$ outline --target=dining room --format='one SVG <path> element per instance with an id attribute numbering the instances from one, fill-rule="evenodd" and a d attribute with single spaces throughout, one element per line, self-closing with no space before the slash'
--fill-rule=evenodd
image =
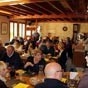
<path id="1" fill-rule="evenodd" d="M 66 46 L 67 43 L 68 45 L 67 38 L 70 38 L 72 46 L 71 45 L 72 51 L 71 49 L 72 54 L 70 53 L 71 56 L 68 55 L 70 54 L 66 54 L 66 55 L 68 58 L 66 62 L 66 70 L 70 75 L 70 71 L 75 71 L 81 73 L 79 72 L 84 72 L 86 62 L 85 61 L 85 51 L 88 51 L 85 49 L 86 43 L 84 42 L 88 37 L 88 1 L 86 0 L 0 0 L 0 39 L 3 43 L 3 46 L 8 47 L 8 45 L 13 45 L 13 41 L 11 41 L 16 39 L 20 41 L 17 42 L 23 41 L 25 45 L 21 44 L 23 47 L 23 49 L 21 51 L 20 56 L 24 64 L 31 53 L 31 56 L 35 55 L 33 49 L 35 48 L 36 50 L 42 44 L 46 43 L 47 40 L 43 43 L 44 42 L 40 42 L 48 38 L 53 41 L 53 45 L 55 49 L 54 56 L 50 54 L 46 54 L 45 50 L 44 56 L 47 63 L 54 62 L 52 61 L 57 61 L 58 53 L 61 54 L 57 47 L 59 43 L 63 43 L 65 48 L 67 49 Z M 39 34 L 39 38 L 37 40 L 36 34 Z M 30 41 L 32 41 L 32 42 L 34 46 L 31 45 Z M 50 40 L 51 45 L 52 47 L 52 43 Z M 71 59 L 69 59 L 70 56 Z M 16 77 L 19 78 L 19 76 Z M 26 79 L 25 76 L 24 79 Z M 52 51 L 54 50 L 49 50 Z M 32 51 L 33 51 L 33 52 L 29 52 Z M 29 79 L 28 82 L 30 81 Z M 35 42 L 36 40 L 36 44 Z"/>

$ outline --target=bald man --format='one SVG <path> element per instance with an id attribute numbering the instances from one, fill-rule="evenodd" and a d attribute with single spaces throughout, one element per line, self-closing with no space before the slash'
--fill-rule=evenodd
<path id="1" fill-rule="evenodd" d="M 60 81 L 62 77 L 62 71 L 61 67 L 58 63 L 54 62 L 50 62 L 52 63 L 47 64 L 44 71 L 45 73 L 45 78 L 44 82 L 36 85 L 35 88 L 68 88 L 65 84 Z"/>

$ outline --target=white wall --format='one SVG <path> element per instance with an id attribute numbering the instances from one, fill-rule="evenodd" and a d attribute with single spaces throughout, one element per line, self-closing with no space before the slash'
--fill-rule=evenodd
<path id="1" fill-rule="evenodd" d="M 46 35 L 50 32 L 51 34 L 52 32 L 54 36 L 59 36 L 60 38 L 64 38 L 68 37 L 72 38 L 73 34 L 73 24 L 80 24 L 80 32 L 86 32 L 84 33 L 88 32 L 88 23 L 65 23 L 53 22 L 55 23 L 49 22 L 51 23 L 47 22 L 42 23 L 44 22 L 39 23 L 37 24 L 41 26 L 41 30 L 42 36 L 48 36 Z M 63 27 L 66 26 L 67 26 L 68 30 L 67 31 L 63 31 Z"/>

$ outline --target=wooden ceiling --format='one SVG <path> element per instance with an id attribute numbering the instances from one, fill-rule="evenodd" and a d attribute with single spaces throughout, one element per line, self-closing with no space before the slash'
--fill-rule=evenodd
<path id="1" fill-rule="evenodd" d="M 12 0 L 12 2 L 8 0 L 7 1 L 9 2 L 1 2 L 1 1 L 5 1 L 4 0 L 0 0 L 0 9 L 0 13 L 1 15 L 5 15 L 9 17 L 11 20 L 14 19 L 22 19 L 35 21 L 36 19 L 38 22 L 43 21 L 52 21 L 67 22 L 88 22 L 88 0 Z"/>

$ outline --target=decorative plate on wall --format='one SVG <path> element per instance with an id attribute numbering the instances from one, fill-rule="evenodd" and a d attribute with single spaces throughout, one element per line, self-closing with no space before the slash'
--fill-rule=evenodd
<path id="1" fill-rule="evenodd" d="M 63 28 L 63 31 L 67 31 L 68 29 L 65 25 Z"/>

